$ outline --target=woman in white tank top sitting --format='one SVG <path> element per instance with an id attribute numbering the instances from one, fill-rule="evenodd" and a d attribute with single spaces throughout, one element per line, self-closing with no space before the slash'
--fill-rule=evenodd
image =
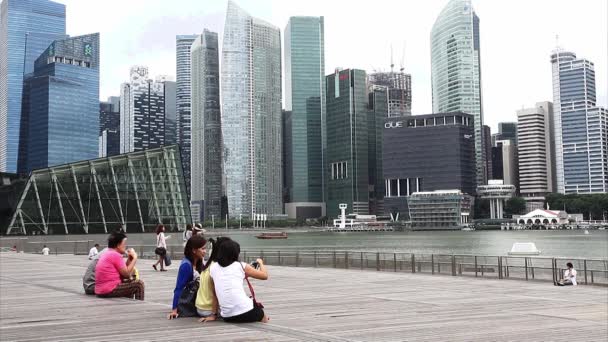
<path id="1" fill-rule="evenodd" d="M 269 319 L 265 314 L 262 308 L 254 304 L 254 301 L 248 297 L 244 289 L 243 282 L 246 276 L 257 279 L 264 280 L 268 280 L 268 273 L 262 259 L 257 259 L 259 266 L 259 270 L 246 263 L 238 261 L 240 250 L 240 245 L 231 239 L 222 243 L 220 247 L 217 259 L 217 263 L 212 264 L 210 268 L 210 274 L 214 284 L 215 293 L 219 302 L 220 312 L 224 321 L 234 323 L 262 322 L 266 323 Z"/>

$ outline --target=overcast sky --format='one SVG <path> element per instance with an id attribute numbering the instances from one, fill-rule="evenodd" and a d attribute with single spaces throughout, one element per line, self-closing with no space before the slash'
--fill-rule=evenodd
<path id="1" fill-rule="evenodd" d="M 482 86 L 485 123 L 495 132 L 499 121 L 516 121 L 516 109 L 533 106 L 538 101 L 552 100 L 550 53 L 556 47 L 556 34 L 561 47 L 595 63 L 598 104 L 607 107 L 608 98 L 608 0 L 473 0 L 473 7 L 480 18 Z M 308 15 L 325 17 L 325 55 L 326 73 L 332 73 L 336 67 L 364 69 L 368 71 L 390 69 L 390 52 L 392 43 L 396 70 L 404 60 L 405 71 L 412 74 L 413 114 L 432 113 L 430 53 L 430 32 L 435 19 L 449 0 L 382 0 L 364 1 L 342 0 L 236 0 L 237 4 L 252 15 L 263 19 L 277 26 L 283 31 L 290 16 Z M 101 99 L 119 94 L 120 84 L 128 80 L 130 66 L 136 64 L 147 65 L 153 77 L 159 74 L 175 75 L 175 35 L 200 33 L 205 27 L 222 35 L 227 0 L 55 0 L 67 5 L 67 33 L 72 36 L 97 32 L 101 33 Z"/>

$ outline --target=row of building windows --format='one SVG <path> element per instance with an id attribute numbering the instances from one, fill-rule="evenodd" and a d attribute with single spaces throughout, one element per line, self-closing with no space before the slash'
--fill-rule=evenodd
<path id="1" fill-rule="evenodd" d="M 422 187 L 422 178 L 407 178 L 403 179 L 385 179 L 385 197 L 406 197 L 411 195 L 415 192 L 419 192 L 423 190 Z"/>
<path id="2" fill-rule="evenodd" d="M 48 63 L 58 63 L 74 65 L 81 66 L 88 68 L 92 67 L 90 62 L 78 60 L 70 58 L 59 57 L 55 56 L 56 57 L 49 57 L 48 59 Z"/>
<path id="3" fill-rule="evenodd" d="M 331 179 L 333 180 L 340 179 L 344 179 L 348 178 L 348 162 L 344 161 L 341 162 L 331 163 Z"/>

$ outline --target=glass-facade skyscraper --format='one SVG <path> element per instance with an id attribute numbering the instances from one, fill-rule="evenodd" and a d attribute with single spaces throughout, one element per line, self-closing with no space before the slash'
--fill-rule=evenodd
<path id="1" fill-rule="evenodd" d="M 20 139 L 21 125 L 22 89 L 25 75 L 32 73 L 34 69 L 34 62 L 40 55 L 55 39 L 61 39 L 65 37 L 66 16 L 65 5 L 47 0 L 4 0 L 0 5 L 0 172 L 16 172 Z"/>
<path id="2" fill-rule="evenodd" d="M 284 45 L 285 85 L 286 90 L 285 99 L 285 110 L 291 112 L 288 125 L 284 129 L 289 129 L 284 136 L 289 140 L 290 154 L 284 156 L 288 158 L 285 178 L 289 202 L 285 204 L 286 212 L 290 218 L 306 219 L 324 216 L 325 211 L 324 204 L 324 177 L 323 170 L 325 147 L 325 117 L 326 113 L 325 98 L 324 31 L 324 17 L 291 17 L 285 29 Z"/>
<path id="3" fill-rule="evenodd" d="M 280 30 L 270 24 L 251 16 L 236 5 L 233 1 L 228 1 L 224 31 L 221 78 L 222 106 L 222 134 L 224 141 L 224 161 L 229 215 L 252 216 L 258 214 L 277 215 L 283 212 L 282 186 L 281 113 L 282 109 L 281 80 L 281 45 Z"/>
<path id="4" fill-rule="evenodd" d="M 54 41 L 40 56 L 35 62 L 34 73 L 26 79 L 24 89 L 24 101 L 27 100 L 23 116 L 28 128 L 21 140 L 26 141 L 25 166 L 19 168 L 28 171 L 77 161 L 98 158 L 99 108 L 99 34 L 96 33 Z"/>
<path id="5" fill-rule="evenodd" d="M 186 182 L 186 187 L 190 194 L 191 170 L 191 46 L 198 36 L 195 33 L 190 35 L 176 35 L 176 105 L 177 109 L 176 120 L 176 139 L 181 148 L 182 157 L 182 161 L 184 169 L 184 175 Z"/>
<path id="6" fill-rule="evenodd" d="M 487 176 L 485 150 L 482 141 L 483 137 L 482 128 L 484 124 L 483 117 L 481 79 L 480 58 L 479 19 L 472 8 L 470 0 L 451 0 L 444 8 L 434 23 L 431 34 L 431 60 L 433 111 L 437 113 L 460 111 L 474 115 L 477 185 L 486 184 Z"/>
<path id="7" fill-rule="evenodd" d="M 112 96 L 114 97 L 109 97 L 107 102 L 100 102 L 100 114 L 99 121 L 100 119 L 99 138 L 99 157 L 106 157 L 120 154 L 120 97 Z"/>
<path id="8" fill-rule="evenodd" d="M 221 215 L 222 183 L 222 147 L 219 76 L 219 59 L 218 36 L 215 32 L 205 30 L 195 41 L 192 46 L 191 53 L 192 102 L 191 106 L 192 138 L 192 178 L 191 187 L 192 191 L 191 202 L 193 207 L 199 207 L 199 216 L 194 219 L 202 221 L 209 218 L 213 215 L 219 219 Z"/>
<path id="9" fill-rule="evenodd" d="M 551 56 L 553 79 L 554 117 L 555 159 L 557 188 L 557 192 L 567 194 L 608 192 L 608 140 L 607 125 L 608 115 L 605 108 L 596 107 L 595 71 L 593 63 L 585 59 L 577 59 L 575 53 L 557 50 Z"/>

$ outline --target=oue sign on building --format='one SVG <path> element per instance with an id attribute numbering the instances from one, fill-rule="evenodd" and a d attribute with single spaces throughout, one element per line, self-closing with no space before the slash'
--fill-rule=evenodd
<path id="1" fill-rule="evenodd" d="M 391 122 L 386 122 L 385 124 L 385 128 L 399 128 L 403 127 L 403 121 L 393 121 Z"/>

